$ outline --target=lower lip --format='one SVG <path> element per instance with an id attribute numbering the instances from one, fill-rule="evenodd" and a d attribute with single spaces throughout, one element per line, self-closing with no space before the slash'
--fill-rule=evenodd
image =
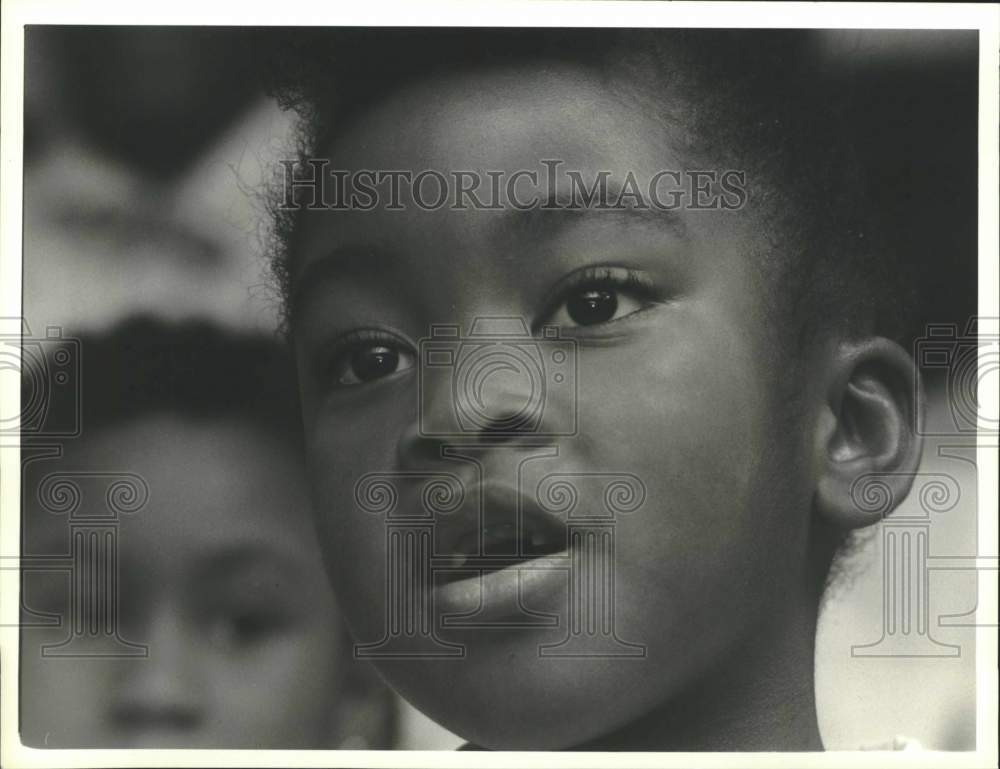
<path id="1" fill-rule="evenodd" d="M 567 598 L 570 560 L 568 550 L 543 556 L 497 570 L 472 574 L 467 578 L 434 586 L 433 594 L 434 612 L 442 617 L 442 627 L 447 628 L 476 627 L 486 625 L 493 627 L 552 627 L 558 619 L 560 603 L 564 609 Z M 539 611 L 557 615 L 549 622 L 542 622 L 539 617 Z"/>

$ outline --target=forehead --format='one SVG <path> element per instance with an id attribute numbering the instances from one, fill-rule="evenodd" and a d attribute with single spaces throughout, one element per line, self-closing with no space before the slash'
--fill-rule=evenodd
<path id="1" fill-rule="evenodd" d="M 656 175 L 699 167 L 686 157 L 687 142 L 682 127 L 659 115 L 684 113 L 683 109 L 664 109 L 665 89 L 654 99 L 635 85 L 582 67 L 531 64 L 430 78 L 392 93 L 351 117 L 332 143 L 318 152 L 334 170 L 355 173 L 361 170 L 404 171 L 414 176 L 430 169 L 451 180 L 460 172 L 477 176 L 481 195 L 491 195 L 490 173 L 503 174 L 496 188 L 501 211 L 454 210 L 448 205 L 430 212 L 405 201 L 401 210 L 386 210 L 386 196 L 381 194 L 373 210 L 302 210 L 295 238 L 291 289 L 294 298 L 302 272 L 343 245 L 386 246 L 384 250 L 419 255 L 419 263 L 435 265 L 441 254 L 451 254 L 448 268 L 480 270 L 500 253 L 522 245 L 515 237 L 547 235 L 551 226 L 565 231 L 568 219 L 581 220 L 575 213 L 527 218 L 532 227 L 507 227 L 503 220 L 512 212 L 507 184 L 515 173 L 536 172 L 539 186 L 529 183 L 527 189 L 553 192 L 548 182 L 551 173 L 555 195 L 566 196 L 574 173 L 589 188 L 599 174 L 608 174 L 610 188 L 632 175 L 641 190 L 648 190 Z M 685 210 L 660 213 L 646 220 L 676 232 L 680 223 L 732 235 L 740 225 L 732 215 L 714 216 L 701 211 L 690 217 Z M 620 217 L 602 216 L 602 225 L 621 225 Z M 496 234 L 509 241 L 498 248 Z"/>
<path id="2" fill-rule="evenodd" d="M 430 168 L 497 168 L 509 171 L 546 158 L 559 158 L 568 163 L 614 164 L 676 161 L 669 151 L 669 130 L 650 110 L 642 107 L 636 85 L 619 80 L 609 80 L 582 66 L 536 63 L 530 65 L 486 68 L 460 75 L 440 75 L 391 93 L 354 117 L 338 136 L 333 146 L 324 148 L 336 165 L 386 168 L 420 161 Z"/>
<path id="3" fill-rule="evenodd" d="M 298 550 L 312 545 L 308 500 L 302 470 L 289 458 L 282 442 L 268 436 L 265 432 L 233 420 L 197 421 L 169 415 L 147 417 L 85 437 L 80 445 L 68 447 L 65 456 L 57 462 L 40 461 L 33 470 L 36 484 L 49 475 L 71 474 L 81 491 L 81 512 L 105 513 L 104 488 L 122 474 L 139 477 L 149 490 L 148 502 L 137 512 L 118 516 L 121 535 L 153 555 L 159 553 L 175 559 L 241 544 Z M 28 497 L 30 518 L 26 521 L 27 535 L 58 540 L 68 532 L 66 517 L 40 510 L 34 495 Z"/>

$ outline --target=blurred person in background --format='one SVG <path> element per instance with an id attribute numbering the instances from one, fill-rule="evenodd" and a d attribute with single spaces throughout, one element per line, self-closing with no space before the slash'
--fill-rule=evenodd
<path id="1" fill-rule="evenodd" d="M 277 300 L 268 288 L 256 191 L 272 172 L 275 159 L 290 156 L 289 119 L 265 93 L 261 60 L 266 59 L 267 41 L 258 31 L 236 28 L 32 26 L 25 33 L 23 314 L 31 330 L 44 337 L 47 326 L 59 326 L 66 337 L 105 334 L 130 314 L 143 313 L 170 323 L 201 319 L 239 334 L 271 332 L 278 323 Z M 453 747 L 459 740 L 396 698 L 399 726 L 394 747 L 419 749 Z M 118 388 L 117 373 L 88 369 L 88 386 Z M 45 736 L 38 719 L 25 725 L 24 739 L 40 746 Z M 35 679 L 27 676 L 23 695 L 28 711 L 42 694 L 31 691 Z M 39 660 L 57 673 L 85 669 L 51 660 Z M 164 454 L 157 460 L 164 469 L 181 458 Z M 125 522 L 124 527 L 140 528 L 138 520 Z M 54 578 L 36 573 L 28 581 Z M 46 743 L 61 744 L 55 732 Z"/>
<path id="2" fill-rule="evenodd" d="M 24 474 L 23 553 L 26 561 L 63 556 L 70 550 L 67 516 L 54 514 L 43 503 L 45 478 L 72 478 L 81 489 L 92 475 L 140 475 L 150 491 L 147 505 L 118 519 L 118 636 L 129 644 L 148 648 L 148 656 L 47 656 L 82 619 L 84 629 L 100 618 L 72 615 L 68 574 L 30 570 L 24 574 L 20 725 L 23 742 L 34 747 L 391 748 L 395 721 L 394 698 L 365 664 L 355 660 L 320 559 L 305 484 L 295 389 L 283 346 L 265 336 L 227 332 L 205 323 L 167 324 L 148 318 L 127 321 L 106 334 L 82 339 L 82 436 L 64 442 L 62 456 L 26 462 Z M 108 638 L 84 638 L 74 653 L 101 655 Z M 84 494 L 81 509 L 100 516 L 103 498 Z M 39 614 L 63 617 L 60 627 L 36 627 Z"/>

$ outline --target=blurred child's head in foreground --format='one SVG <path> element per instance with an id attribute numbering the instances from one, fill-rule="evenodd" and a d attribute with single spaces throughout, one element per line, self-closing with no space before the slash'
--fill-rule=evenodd
<path id="1" fill-rule="evenodd" d="M 392 657 L 376 660 L 387 679 L 419 708 L 465 738 L 488 748 L 808 749 L 821 747 L 811 689 L 817 611 L 835 554 L 851 532 L 877 522 L 852 499 L 853 482 L 865 473 L 883 473 L 897 502 L 905 496 L 921 455 L 909 344 L 913 289 L 905 262 L 914 237 L 897 226 L 906 217 L 865 163 L 865 104 L 850 62 L 826 55 L 817 35 L 794 31 L 618 30 L 351 30 L 298 36 L 282 98 L 304 116 L 302 159 L 328 159 L 328 169 L 479 174 L 481 196 L 489 193 L 490 173 L 545 172 L 558 159 L 555 186 L 537 206 L 522 206 L 503 185 L 496 208 L 420 207 L 405 191 L 394 206 L 385 183 L 377 203 L 340 211 L 315 205 L 276 211 L 275 263 L 295 350 L 321 538 L 347 618 L 359 643 L 387 638 L 387 603 L 393 600 L 385 517 L 359 510 L 358 484 L 370 473 L 393 473 L 400 510 L 420 513 L 420 477 L 452 473 L 468 492 L 458 509 L 436 521 L 438 564 L 462 565 L 477 555 L 523 555 L 518 566 L 437 575 L 430 590 L 436 639 L 465 650 L 460 658 Z M 616 639 L 591 656 L 558 653 L 572 626 L 568 564 L 586 555 L 537 497 L 555 473 L 576 490 L 579 504 L 600 510 L 603 477 L 628 475 L 646 495 L 639 510 L 614 520 L 614 550 L 587 551 L 613 595 L 596 621 Z M 661 170 L 744 173 L 746 200 L 729 210 L 688 204 L 661 211 L 631 199 L 610 209 L 545 210 L 547 202 L 571 199 L 575 173 L 588 184 L 606 170 L 613 185 L 632 175 L 643 191 Z M 508 357 L 476 379 L 460 380 L 463 349 L 498 316 L 521 319 L 542 352 L 557 347 L 542 331 L 552 325 L 575 358 L 571 381 L 546 378 L 534 393 Z M 421 342 L 436 323 L 460 327 L 447 360 L 454 377 L 431 375 Z M 426 429 L 470 408 L 484 419 L 450 437 Z M 509 323 L 490 329 L 510 351 L 524 348 Z M 465 612 L 483 619 L 485 627 L 459 627 L 450 621 Z M 526 404 L 542 403 L 534 420 L 517 421 Z M 527 614 L 559 621 L 514 627 Z M 419 195 L 435 198 L 436 178 Z"/>
<path id="2" fill-rule="evenodd" d="M 50 612 L 64 619 L 61 627 L 41 630 L 26 614 L 22 640 L 21 732 L 26 743 L 40 747 L 145 747 L 274 748 L 390 746 L 392 699 L 371 672 L 352 659 L 348 638 L 327 582 L 316 543 L 302 460 L 301 433 L 293 373 L 284 346 L 264 336 L 224 331 L 206 323 L 168 324 L 147 318 L 127 321 L 107 333 L 82 338 L 81 437 L 65 441 L 61 458 L 48 458 L 36 447 L 25 448 L 24 554 L 42 558 L 72 551 L 67 515 L 53 514 L 46 489 L 64 481 L 81 490 L 80 514 L 108 515 L 103 494 L 120 474 L 141 478 L 149 492 L 148 502 L 136 512 L 117 516 L 118 635 L 130 644 L 148 647 L 148 656 L 103 657 L 109 638 L 82 639 L 83 656 L 54 656 L 44 649 L 66 639 L 74 622 L 99 623 L 99 618 L 74 616 L 67 572 L 27 572 L 24 579 L 24 603 L 29 612 Z"/>

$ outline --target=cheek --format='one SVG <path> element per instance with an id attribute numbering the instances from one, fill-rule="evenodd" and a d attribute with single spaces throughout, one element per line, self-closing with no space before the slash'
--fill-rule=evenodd
<path id="1" fill-rule="evenodd" d="M 719 630 L 732 633 L 753 616 L 763 598 L 759 587 L 786 558 L 774 558 L 777 551 L 788 547 L 788 526 L 798 525 L 806 519 L 782 497 L 772 446 L 774 416 L 769 407 L 767 377 L 752 352 L 754 346 L 730 327 L 713 332 L 712 323 L 676 316 L 658 333 L 649 333 L 629 346 L 584 351 L 587 379 L 581 374 L 581 441 L 586 455 L 577 459 L 597 470 L 625 471 L 637 475 L 646 487 L 647 503 L 636 513 L 621 516 L 617 528 L 619 601 L 623 623 L 632 625 L 641 642 L 668 637 L 677 643 L 718 636 Z M 647 596 L 656 596 L 657 608 L 651 612 Z"/>
<path id="2" fill-rule="evenodd" d="M 404 430 L 415 422 L 417 415 L 416 385 L 411 371 L 397 378 L 336 397 L 330 397 L 305 389 L 303 393 L 306 442 L 309 464 L 314 479 L 336 482 L 323 488 L 335 489 L 367 472 L 393 469 L 396 465 L 398 441 Z"/>
<path id="3" fill-rule="evenodd" d="M 633 342 L 618 348 L 585 349 L 581 354 L 581 379 L 579 407 L 582 445 L 593 458 L 636 472 L 643 471 L 643 481 L 666 481 L 671 488 L 686 487 L 696 496 L 710 498 L 723 489 L 726 497 L 741 497 L 757 476 L 759 459 L 766 449 L 769 420 L 765 379 L 754 360 L 740 343 L 682 316 L 667 316 L 657 328 L 649 329 Z"/>
<path id="4" fill-rule="evenodd" d="M 338 651 L 331 640 L 335 637 L 332 626 L 329 631 L 290 635 L 275 641 L 260 653 L 228 668 L 224 680 L 217 680 L 213 688 L 218 693 L 215 707 L 236 732 L 234 738 L 261 746 L 284 747 L 316 747 L 327 735 L 333 724 L 333 717 L 341 683 L 337 662 Z"/>
<path id="5" fill-rule="evenodd" d="M 381 398 L 379 404 L 332 414 L 319 413 L 308 446 L 310 473 L 318 519 L 318 531 L 325 561 L 341 606 L 354 634 L 360 638 L 367 638 L 376 632 L 382 614 L 371 610 L 372 606 L 383 606 L 382 594 L 384 576 L 386 527 L 384 516 L 363 512 L 355 500 L 356 485 L 367 473 L 395 470 L 398 435 L 405 428 L 407 416 L 399 407 L 400 398 Z"/>

